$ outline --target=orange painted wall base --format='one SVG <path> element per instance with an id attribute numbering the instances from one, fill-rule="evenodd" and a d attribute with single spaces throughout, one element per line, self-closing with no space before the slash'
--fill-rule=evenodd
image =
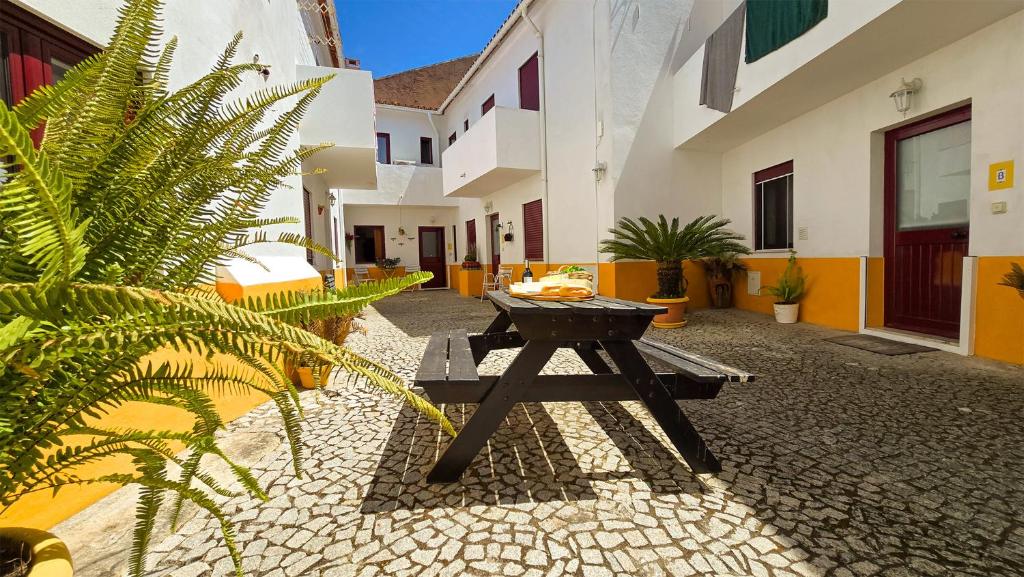
<path id="1" fill-rule="evenodd" d="M 1024 266 L 1024 256 L 1010 257 L 983 256 L 978 258 L 976 274 L 975 337 L 975 355 L 1017 364 L 1024 364 L 1024 299 L 1012 288 L 999 285 L 1004 275 L 1011 270 L 1011 262 L 1017 262 Z"/>
<path id="2" fill-rule="evenodd" d="M 802 258 L 797 260 L 807 278 L 805 296 L 800 302 L 800 321 L 850 331 L 859 331 L 860 263 L 857 257 L 841 258 Z M 747 275 L 738 275 L 733 299 L 737 308 L 773 315 L 774 297 L 747 294 Z M 743 260 L 750 270 L 761 272 L 761 287 L 774 285 L 786 267 L 787 257 L 774 258 L 748 258 Z"/>

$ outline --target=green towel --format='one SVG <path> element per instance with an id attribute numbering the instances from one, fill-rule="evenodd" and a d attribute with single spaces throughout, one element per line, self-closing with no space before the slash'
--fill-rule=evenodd
<path id="1" fill-rule="evenodd" d="M 828 0 L 747 0 L 746 31 L 746 49 L 745 62 L 751 63 L 774 51 L 800 36 L 827 16 L 828 8 Z"/>

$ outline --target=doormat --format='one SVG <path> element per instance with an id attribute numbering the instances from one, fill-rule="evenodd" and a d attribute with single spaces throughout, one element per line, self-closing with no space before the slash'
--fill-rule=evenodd
<path id="1" fill-rule="evenodd" d="M 875 353 L 891 356 L 935 351 L 939 350 L 931 347 L 890 340 L 870 335 L 856 334 L 854 335 L 846 335 L 825 339 L 826 341 Z"/>

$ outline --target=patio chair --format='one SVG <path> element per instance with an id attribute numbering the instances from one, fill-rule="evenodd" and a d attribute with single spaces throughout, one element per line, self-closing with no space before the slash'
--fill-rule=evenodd
<path id="1" fill-rule="evenodd" d="M 368 265 L 356 265 L 354 268 L 354 272 L 353 285 L 360 285 L 364 283 L 369 282 L 371 279 Z"/>
<path id="2" fill-rule="evenodd" d="M 405 274 L 408 275 L 412 273 L 416 273 L 421 271 L 421 267 L 418 265 L 407 265 L 405 268 Z M 421 285 L 417 284 L 404 289 L 406 291 L 420 290 L 422 288 Z"/>
<path id="3" fill-rule="evenodd" d="M 481 300 L 485 299 L 486 293 L 490 290 L 498 290 L 507 289 L 512 283 L 512 275 L 513 269 L 511 265 L 499 265 L 497 273 L 485 272 L 483 279 L 483 284 L 481 296 Z"/>

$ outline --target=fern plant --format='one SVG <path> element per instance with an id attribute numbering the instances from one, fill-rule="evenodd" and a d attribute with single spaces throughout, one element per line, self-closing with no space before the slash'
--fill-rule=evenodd
<path id="1" fill-rule="evenodd" d="M 238 100 L 231 97 L 248 76 L 259 78 L 259 65 L 232 63 L 241 37 L 236 36 L 208 75 L 176 92 L 166 86 L 176 41 L 170 40 L 159 54 L 151 52 L 160 37 L 160 0 L 130 0 L 123 5 L 109 48 L 70 70 L 59 84 L 36 91 L 13 108 L 0 107 L 0 233 L 0 505 L 5 509 L 26 494 L 94 483 L 141 484 L 130 563 L 131 575 L 141 576 L 158 509 L 171 505 L 175 520 L 184 501 L 194 502 L 218 519 L 238 575 L 242 570 L 233 528 L 210 495 L 232 495 L 199 465 L 206 454 L 226 461 L 246 493 L 265 500 L 264 490 L 245 468 L 229 460 L 217 445 L 215 433 L 224 426 L 210 395 L 219 391 L 264 393 L 279 409 L 291 448 L 295 473 L 301 475 L 301 404 L 284 366 L 334 364 L 405 400 L 453 434 L 452 426 L 437 409 L 410 391 L 392 371 L 300 328 L 317 319 L 352 316 L 374 301 L 431 278 L 427 272 L 341 290 L 277 295 L 230 304 L 200 287 L 213 281 L 215 266 L 236 258 L 259 262 L 246 248 L 266 241 L 294 244 L 330 255 L 330 251 L 295 234 L 268 231 L 297 219 L 262 217 L 268 200 L 317 148 L 293 152 L 288 143 L 300 119 L 327 78 L 268 88 Z M 131 402 L 176 407 L 191 413 L 195 425 L 183 431 L 104 427 L 103 416 Z M 134 465 L 128 472 L 87 473 L 116 456 L 127 456 Z M 157 361 L 152 353 L 169 349 L 180 353 L 175 360 Z M 45 123 L 45 133 L 36 150 L 29 133 Z M 181 468 L 178 476 L 167 473 L 171 462 Z"/>
<path id="2" fill-rule="evenodd" d="M 998 284 L 1016 289 L 1021 297 L 1024 298 L 1024 269 L 1019 263 L 1013 262 L 1011 265 L 1011 270 L 1004 275 L 1002 281 Z"/>
<path id="3" fill-rule="evenodd" d="M 626 217 L 620 218 L 617 228 L 609 230 L 614 238 L 601 241 L 600 252 L 611 254 L 612 261 L 627 259 L 652 260 L 657 262 L 658 290 L 654 298 L 679 298 L 686 295 L 687 282 L 683 273 L 683 261 L 702 258 L 725 252 L 747 254 L 750 250 L 739 242 L 745 237 L 725 228 L 732 221 L 712 215 L 699 217 L 680 228 L 678 218 L 673 218 L 670 224 L 664 215 L 659 215 L 657 223 L 641 216 L 637 221 Z"/>
<path id="4" fill-rule="evenodd" d="M 795 251 L 790 251 L 790 255 L 788 259 L 786 267 L 775 285 L 762 287 L 761 292 L 776 298 L 776 304 L 797 304 L 803 296 L 805 290 L 806 278 L 801 268 L 797 263 Z"/>

